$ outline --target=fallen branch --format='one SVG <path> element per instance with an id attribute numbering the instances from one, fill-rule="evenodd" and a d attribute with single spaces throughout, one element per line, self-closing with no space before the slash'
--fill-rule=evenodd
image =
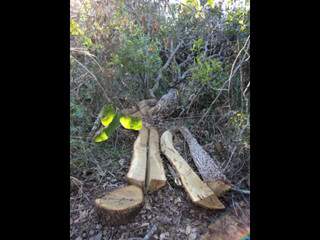
<path id="1" fill-rule="evenodd" d="M 162 134 L 161 139 L 161 149 L 163 153 L 168 159 L 173 167 L 174 167 L 176 171 L 179 176 L 185 190 L 194 204 L 210 209 L 224 209 L 224 206 L 217 197 L 213 191 L 209 188 L 207 184 L 202 181 L 199 177 L 182 157 L 174 147 L 172 137 L 173 139 L 172 133 L 168 130 Z"/>
<path id="2" fill-rule="evenodd" d="M 192 157 L 199 172 L 203 179 L 214 192 L 218 196 L 231 188 L 229 182 L 224 174 L 222 169 L 219 163 L 216 159 L 210 157 L 210 156 L 201 146 L 186 127 L 180 127 L 179 130 L 182 134 L 188 144 L 189 149 Z"/>

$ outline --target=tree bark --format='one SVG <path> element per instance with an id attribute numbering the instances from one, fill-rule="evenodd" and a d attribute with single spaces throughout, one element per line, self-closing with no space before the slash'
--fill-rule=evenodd
<path id="1" fill-rule="evenodd" d="M 194 204 L 210 209 L 225 209 L 224 205 L 220 201 L 215 194 L 199 177 L 187 163 L 173 146 L 172 135 L 169 130 L 162 134 L 161 139 L 161 149 L 163 153 L 168 159 L 176 171 L 179 176 L 183 186 L 185 190 Z"/>
<path id="2" fill-rule="evenodd" d="M 199 172 L 203 179 L 214 192 L 218 195 L 220 195 L 231 188 L 229 182 L 223 172 L 219 162 L 215 158 L 211 158 L 209 154 L 203 149 L 196 139 L 186 127 L 180 127 L 179 129 L 188 144 L 189 149 L 192 157 Z"/>

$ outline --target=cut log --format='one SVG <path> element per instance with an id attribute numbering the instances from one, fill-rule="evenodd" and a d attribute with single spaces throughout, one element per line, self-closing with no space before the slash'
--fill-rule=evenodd
<path id="1" fill-rule="evenodd" d="M 224 206 L 217 197 L 213 191 L 209 188 L 207 184 L 203 182 L 200 178 L 193 170 L 176 150 L 173 145 L 173 138 L 171 133 L 168 129 L 168 131 L 164 132 L 161 138 L 161 150 L 168 159 L 175 169 L 180 178 L 181 181 L 184 188 L 188 194 L 192 201 L 194 203 L 200 206 L 211 209 L 224 209 Z"/>
<path id="2" fill-rule="evenodd" d="M 167 94 L 163 95 L 154 107 L 150 108 L 149 113 L 150 116 L 159 115 L 165 116 L 163 117 L 169 116 L 176 110 L 178 103 L 178 91 L 175 89 L 170 89 Z"/>
<path id="3" fill-rule="evenodd" d="M 123 187 L 115 190 L 107 194 L 103 197 L 95 200 L 95 205 L 97 209 L 98 213 L 102 220 L 104 224 L 108 225 L 112 225 L 123 224 L 128 222 L 140 211 L 143 206 L 144 200 L 144 196 L 142 191 L 139 187 L 132 185 L 128 185 L 130 186 Z"/>
<path id="4" fill-rule="evenodd" d="M 166 178 L 164 169 L 161 157 L 160 156 L 160 141 L 159 134 L 156 128 L 152 127 L 150 128 L 149 137 L 149 146 L 147 168 L 147 177 L 146 188 L 148 192 L 153 192 L 166 185 Z"/>
<path id="5" fill-rule="evenodd" d="M 141 188 L 144 190 L 145 188 L 146 173 L 147 161 L 147 153 L 148 139 L 149 131 L 147 128 L 143 127 L 139 132 L 139 134 L 134 144 L 133 150 L 133 154 L 129 170 L 126 176 L 128 182 Z"/>
<path id="6" fill-rule="evenodd" d="M 192 157 L 199 172 L 203 179 L 208 185 L 215 193 L 215 194 L 219 196 L 225 192 L 231 189 L 231 186 L 225 175 L 224 175 L 221 167 L 219 163 L 216 159 L 211 158 L 209 154 L 203 149 L 196 139 L 186 127 L 180 127 L 179 129 L 188 144 L 189 149 Z"/>

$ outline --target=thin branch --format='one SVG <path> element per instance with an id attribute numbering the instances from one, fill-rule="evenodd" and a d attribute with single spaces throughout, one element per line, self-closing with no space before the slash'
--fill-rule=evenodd
<path id="1" fill-rule="evenodd" d="M 248 38 L 247 38 L 245 43 L 241 50 L 239 51 L 232 65 L 228 81 L 229 83 L 228 90 L 229 88 L 229 92 L 230 94 L 230 90 L 231 80 L 237 70 L 238 70 L 239 66 L 241 66 L 241 65 L 240 63 L 235 71 L 234 72 L 234 68 L 237 61 L 242 52 L 246 48 L 248 41 L 249 43 L 250 36 L 249 34 Z"/>
<path id="2" fill-rule="evenodd" d="M 216 97 L 211 103 L 209 107 L 205 113 L 202 117 L 199 122 L 202 122 L 208 114 L 210 111 L 212 107 L 217 100 L 220 96 L 223 91 L 224 88 L 228 81 L 225 81 L 221 88 L 221 89 Z"/>
<path id="3" fill-rule="evenodd" d="M 156 91 L 159 86 L 159 82 L 162 76 L 164 70 L 168 67 L 172 60 L 174 56 L 178 50 L 181 46 L 183 42 L 181 41 L 180 41 L 176 48 L 174 50 L 171 54 L 167 61 L 164 65 L 159 71 L 157 78 L 156 78 L 154 86 L 149 91 L 151 97 L 155 98 L 154 92 Z"/>
<path id="4" fill-rule="evenodd" d="M 98 80 L 96 76 L 85 66 L 79 61 L 75 58 L 76 57 L 71 56 L 75 61 L 89 73 L 94 79 L 97 83 L 99 87 L 100 87 L 103 92 L 104 97 L 106 98 L 108 102 L 112 102 L 110 98 L 108 96 L 105 90 L 101 84 Z"/>

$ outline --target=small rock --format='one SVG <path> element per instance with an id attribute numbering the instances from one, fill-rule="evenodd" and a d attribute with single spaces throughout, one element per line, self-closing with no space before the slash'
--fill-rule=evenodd
<path id="1" fill-rule="evenodd" d="M 180 203 L 181 201 L 180 197 L 179 197 L 175 199 L 174 204 Z"/>
<path id="2" fill-rule="evenodd" d="M 169 232 L 164 232 L 166 233 L 161 233 L 160 236 L 160 240 L 163 240 L 169 237 Z"/>
<path id="3" fill-rule="evenodd" d="M 189 224 L 186 228 L 185 234 L 186 233 L 188 236 L 191 232 L 191 226 Z"/>
<path id="4" fill-rule="evenodd" d="M 194 232 L 193 232 L 188 236 L 188 240 L 193 240 L 197 239 L 197 234 Z"/>
<path id="5" fill-rule="evenodd" d="M 104 230 L 103 233 L 103 235 L 107 235 L 107 230 Z"/>
<path id="6" fill-rule="evenodd" d="M 97 224 L 96 227 L 97 230 L 100 230 L 102 226 L 100 225 L 102 224 Z"/>
<path id="7" fill-rule="evenodd" d="M 102 233 L 101 232 L 95 236 L 94 239 L 95 240 L 101 240 L 102 238 Z"/>
<path id="8" fill-rule="evenodd" d="M 145 227 L 149 226 L 149 222 L 148 224 L 147 222 L 140 225 L 142 226 L 139 227 Z"/>
<path id="9" fill-rule="evenodd" d="M 149 201 L 146 200 L 145 203 L 145 207 L 147 210 L 151 210 L 151 206 L 149 202 Z"/>
<path id="10" fill-rule="evenodd" d="M 120 159 L 119 162 L 119 163 L 122 167 L 125 163 L 125 159 Z"/>
<path id="11" fill-rule="evenodd" d="M 90 236 L 94 235 L 95 231 L 94 230 L 90 230 L 89 233 Z"/>
<path id="12" fill-rule="evenodd" d="M 193 222 L 193 226 L 194 225 L 196 226 L 201 225 L 202 222 L 198 220 L 197 220 Z"/>
<path id="13" fill-rule="evenodd" d="M 84 239 L 87 235 L 86 232 L 83 232 L 82 236 Z"/>
<path id="14" fill-rule="evenodd" d="M 82 237 L 80 236 L 75 239 L 76 240 L 82 240 Z"/>

